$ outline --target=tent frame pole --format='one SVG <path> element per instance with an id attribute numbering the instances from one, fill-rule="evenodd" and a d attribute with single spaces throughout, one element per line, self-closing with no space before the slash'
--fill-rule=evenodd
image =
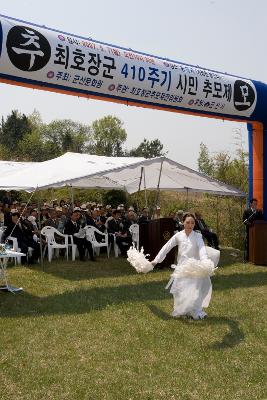
<path id="1" fill-rule="evenodd" d="M 38 222 L 40 230 L 41 231 L 41 215 L 40 198 L 40 192 L 37 186 L 36 193 L 37 191 L 37 196 L 38 214 Z M 43 254 L 42 239 L 41 232 L 40 233 L 39 243 L 40 245 L 40 262 L 43 272 L 44 270 L 44 261 Z"/>
<path id="2" fill-rule="evenodd" d="M 137 211 L 141 210 L 140 209 L 140 195 L 142 180 L 143 175 L 143 171 L 144 167 L 142 165 L 141 167 L 141 172 L 140 176 L 138 189 L 137 196 L 137 205 L 138 209 Z"/>
<path id="3" fill-rule="evenodd" d="M 157 186 L 157 190 L 156 195 L 154 207 L 153 216 L 154 218 L 156 208 L 158 204 L 160 196 L 160 183 L 162 172 L 163 162 L 164 160 L 161 161 L 161 162 L 159 174 Z"/>
<path id="4" fill-rule="evenodd" d="M 145 199 L 145 205 L 146 209 L 148 207 L 147 194 L 146 182 L 145 173 L 145 167 L 143 172 L 144 176 L 144 185 Z"/>

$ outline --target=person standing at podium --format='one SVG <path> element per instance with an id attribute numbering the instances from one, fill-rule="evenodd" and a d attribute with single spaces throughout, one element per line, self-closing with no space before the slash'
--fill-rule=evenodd
<path id="1" fill-rule="evenodd" d="M 151 263 L 154 266 L 164 260 L 166 256 L 172 248 L 178 245 L 178 255 L 177 264 L 169 282 L 165 289 L 170 288 L 170 293 L 173 293 L 174 303 L 174 308 L 172 314 L 173 317 L 188 316 L 196 320 L 200 319 L 204 319 L 207 315 L 203 308 L 209 307 L 212 291 L 212 287 L 209 274 L 203 273 L 204 268 L 207 267 L 213 270 L 214 264 L 208 257 L 207 251 L 201 233 L 194 231 L 195 221 L 195 216 L 190 213 L 186 213 L 183 217 L 184 230 L 177 233 L 165 244 Z M 213 249 L 209 251 L 213 251 L 218 263 L 220 251 Z"/>
<path id="2" fill-rule="evenodd" d="M 248 262 L 249 258 L 249 229 L 252 224 L 257 220 L 263 220 L 263 215 L 262 210 L 261 210 L 257 208 L 258 202 L 256 198 L 252 198 L 249 203 L 249 208 L 246 209 L 243 214 L 243 223 L 245 224 L 246 228 L 246 236 L 245 247 L 246 259 Z"/>

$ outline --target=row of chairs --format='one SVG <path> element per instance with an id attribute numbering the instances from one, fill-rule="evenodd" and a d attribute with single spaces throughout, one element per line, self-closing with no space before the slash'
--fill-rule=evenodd
<path id="1" fill-rule="evenodd" d="M 68 261 L 69 248 L 71 251 L 72 261 L 75 261 L 76 254 L 77 248 L 76 244 L 74 244 L 72 235 L 67 235 L 61 233 L 53 227 L 47 226 L 41 229 L 41 233 L 46 239 L 46 245 L 44 249 L 44 256 L 47 249 L 48 255 L 48 259 L 50 263 L 53 256 L 53 252 L 62 249 L 66 249 L 66 258 Z M 92 245 L 95 255 L 99 255 L 101 248 L 106 248 L 108 259 L 110 254 L 111 246 L 108 239 L 108 233 L 104 233 L 92 226 L 85 226 L 84 230 L 85 230 L 86 239 L 90 241 Z M 139 249 L 139 224 L 133 224 L 129 229 L 132 236 L 132 239 L 137 249 Z M 119 257 L 119 249 L 114 238 L 114 251 L 115 257 Z M 101 242 L 97 241 L 95 234 L 102 236 Z M 62 238 L 61 243 L 56 242 L 56 236 Z"/>
<path id="2" fill-rule="evenodd" d="M 69 250 L 71 253 L 72 261 L 75 261 L 77 250 L 77 245 L 74 243 L 72 235 L 63 234 L 53 227 L 47 226 L 42 228 L 41 233 L 46 239 L 46 243 L 44 249 L 44 256 L 47 252 L 49 263 L 52 259 L 55 252 L 58 255 L 60 249 L 65 249 L 66 258 L 68 261 L 69 254 Z M 103 233 L 95 227 L 91 226 L 85 226 L 85 231 L 86 239 L 92 243 L 93 250 L 95 255 L 99 255 L 101 248 L 106 248 L 108 259 L 110 252 L 111 248 L 111 244 L 109 242 L 107 233 Z M 129 229 L 132 236 L 133 243 L 134 243 L 136 248 L 139 249 L 139 224 L 133 224 Z M 15 237 L 10 236 L 8 239 L 12 243 L 12 247 L 14 251 L 20 251 L 17 240 Z M 114 237 L 114 253 L 115 257 L 119 257 L 119 250 Z M 21 264 L 21 257 L 19 256 L 15 259 L 15 263 Z M 97 241 L 95 234 L 102 236 L 101 242 Z M 27 257 L 31 256 L 32 249 L 29 247 Z M 0 229 L 0 236 L 4 232 Z M 61 238 L 58 242 L 56 238 Z"/>

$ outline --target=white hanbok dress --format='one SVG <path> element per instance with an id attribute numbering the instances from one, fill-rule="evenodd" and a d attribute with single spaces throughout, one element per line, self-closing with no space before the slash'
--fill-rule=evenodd
<path id="1" fill-rule="evenodd" d="M 208 307 L 210 302 L 212 291 L 212 287 L 210 277 L 213 273 L 214 269 L 214 263 L 209 259 L 204 242 L 200 233 L 193 231 L 188 235 L 184 231 L 180 231 L 173 236 L 162 248 L 154 259 L 156 263 L 162 262 L 165 258 L 168 252 L 178 244 L 178 250 L 177 265 L 173 265 L 174 271 L 166 288 L 170 288 L 170 293 L 172 293 L 174 298 L 174 309 L 172 315 L 175 316 L 189 315 L 200 312 L 204 308 Z"/>

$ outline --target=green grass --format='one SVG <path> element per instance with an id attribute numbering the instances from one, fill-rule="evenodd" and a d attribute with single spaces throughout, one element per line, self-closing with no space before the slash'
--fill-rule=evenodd
<path id="1" fill-rule="evenodd" d="M 152 400 L 165 399 L 250 400 L 267 398 L 266 381 L 266 294 L 267 268 L 242 263 L 238 252 L 228 248 L 222 252 L 221 266 L 213 280 L 213 298 L 208 310 L 209 318 L 204 321 L 193 321 L 174 319 L 169 316 L 172 309 L 172 297 L 164 288 L 169 278 L 170 269 L 158 270 L 146 275 L 137 275 L 124 259 L 107 259 L 101 256 L 96 263 L 63 262 L 45 263 L 45 272 L 38 266 L 9 268 L 9 281 L 14 285 L 23 286 L 24 291 L 16 294 L 0 292 L 0 326 L 1 330 L 0 355 L 0 399 L 51 399 Z"/>

